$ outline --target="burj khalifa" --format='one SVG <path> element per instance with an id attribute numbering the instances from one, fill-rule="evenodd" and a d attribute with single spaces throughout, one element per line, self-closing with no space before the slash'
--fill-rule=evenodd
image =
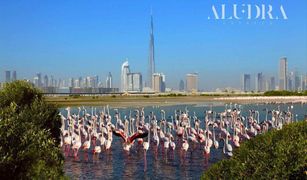
<path id="1" fill-rule="evenodd" d="M 151 88 L 152 88 L 152 76 L 154 72 L 155 74 L 155 62 L 154 45 L 154 41 L 153 24 L 153 17 L 151 12 L 151 29 L 150 34 L 149 51 L 149 56 L 148 63 L 149 61 L 148 72 L 148 84 L 147 86 Z"/>

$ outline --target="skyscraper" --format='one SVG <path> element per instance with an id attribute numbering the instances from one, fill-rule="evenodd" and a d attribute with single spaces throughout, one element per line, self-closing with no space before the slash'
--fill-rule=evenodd
<path id="1" fill-rule="evenodd" d="M 295 71 L 294 74 L 294 89 L 295 91 L 299 91 L 300 89 L 300 77 L 298 71 Z"/>
<path id="2" fill-rule="evenodd" d="M 37 73 L 37 85 L 38 87 L 42 87 L 42 74 L 41 73 Z"/>
<path id="3" fill-rule="evenodd" d="M 16 81 L 17 79 L 17 75 L 16 71 L 13 71 L 12 76 L 12 81 Z"/>
<path id="4" fill-rule="evenodd" d="M 56 87 L 57 86 L 55 82 L 55 80 L 53 76 L 54 75 L 51 75 L 50 82 L 51 87 Z"/>
<path id="5" fill-rule="evenodd" d="M 307 79 L 307 75 L 305 76 L 302 74 L 300 77 L 300 90 L 302 91 L 307 90 L 306 87 L 306 83 L 305 83 Z"/>
<path id="6" fill-rule="evenodd" d="M 155 58 L 154 45 L 154 41 L 153 24 L 153 17 L 151 12 L 151 29 L 150 34 L 149 51 L 149 59 L 148 76 L 148 84 L 146 84 L 150 87 L 153 87 L 152 80 L 153 73 L 155 73 Z"/>
<path id="7" fill-rule="evenodd" d="M 267 90 L 271 91 L 274 90 L 275 90 L 275 85 L 276 87 L 275 82 L 275 77 L 270 77 L 270 79 L 268 81 L 268 86 Z"/>
<path id="8" fill-rule="evenodd" d="M 128 73 L 127 76 L 127 81 L 128 87 L 127 91 L 141 92 L 142 90 L 142 77 L 141 73 Z"/>
<path id="9" fill-rule="evenodd" d="M 197 93 L 198 89 L 198 74 L 196 73 L 189 73 L 191 74 L 187 74 L 186 77 L 186 90 L 189 92 L 196 91 Z"/>
<path id="10" fill-rule="evenodd" d="M 44 78 L 44 87 L 48 87 L 49 85 L 49 79 L 47 75 L 45 75 Z"/>
<path id="11" fill-rule="evenodd" d="M 184 91 L 184 81 L 182 80 L 180 80 L 179 85 L 179 91 Z"/>
<path id="12" fill-rule="evenodd" d="M 287 90 L 292 91 L 294 90 L 294 80 L 295 82 L 294 77 L 294 72 L 292 71 L 293 72 L 289 72 L 287 78 Z"/>
<path id="13" fill-rule="evenodd" d="M 154 73 L 152 76 L 152 90 L 156 92 L 162 92 L 163 90 L 163 74 L 159 73 Z"/>
<path id="14" fill-rule="evenodd" d="M 81 77 L 79 77 L 78 82 L 78 87 L 81 88 L 83 87 L 83 82 L 82 84 L 83 78 Z"/>
<path id="15" fill-rule="evenodd" d="M 98 75 L 97 75 L 93 77 L 93 86 L 91 87 L 96 88 L 97 88 L 99 83 L 99 79 Z"/>
<path id="16" fill-rule="evenodd" d="M 243 74 L 242 79 L 242 91 L 248 92 L 246 91 L 251 91 L 251 75 L 249 74 Z"/>
<path id="17" fill-rule="evenodd" d="M 264 90 L 264 84 L 265 80 L 264 82 L 264 77 L 262 73 L 257 73 L 255 83 L 255 90 L 258 92 L 263 92 Z"/>
<path id="18" fill-rule="evenodd" d="M 164 74 L 162 72 L 161 74 L 162 78 L 161 91 L 161 92 L 165 92 L 166 88 L 166 78 Z"/>
<path id="19" fill-rule="evenodd" d="M 5 71 L 5 82 L 10 82 L 11 80 L 11 72 L 9 71 Z"/>
<path id="20" fill-rule="evenodd" d="M 85 79 L 85 87 L 87 88 L 91 87 L 91 77 L 87 76 Z"/>
<path id="21" fill-rule="evenodd" d="M 36 76 L 33 78 L 33 82 L 34 86 L 39 87 L 39 83 L 38 76 Z"/>
<path id="22" fill-rule="evenodd" d="M 130 73 L 130 69 L 129 66 L 128 61 L 126 61 L 122 64 L 121 71 L 121 92 L 124 92 L 128 90 L 128 87 L 127 74 Z"/>
<path id="23" fill-rule="evenodd" d="M 69 78 L 69 87 L 74 88 L 75 87 L 74 84 L 74 78 Z"/>
<path id="24" fill-rule="evenodd" d="M 279 90 L 287 90 L 287 59 L 288 58 L 284 57 L 280 59 L 279 74 Z"/>
<path id="25" fill-rule="evenodd" d="M 112 75 L 110 71 L 109 73 L 106 80 L 106 88 L 112 88 Z"/>

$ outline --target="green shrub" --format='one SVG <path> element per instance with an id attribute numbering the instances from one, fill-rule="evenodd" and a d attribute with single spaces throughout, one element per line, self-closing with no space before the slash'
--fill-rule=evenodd
<path id="1" fill-rule="evenodd" d="M 69 97 L 74 98 L 79 98 L 80 96 L 80 94 L 70 94 Z"/>
<path id="2" fill-rule="evenodd" d="M 293 123 L 289 125 L 285 125 L 282 130 L 274 130 L 256 137 L 243 143 L 240 148 L 236 149 L 232 158 L 223 160 L 213 165 L 203 174 L 202 179 L 306 179 L 307 177 L 306 173 L 307 169 L 307 121 L 301 121 L 303 122 Z"/>
<path id="3" fill-rule="evenodd" d="M 0 111 L 0 179 L 60 179 L 64 177 L 64 173 L 63 169 L 64 159 L 59 148 L 60 136 L 60 129 L 61 123 L 58 110 L 54 105 L 47 104 L 42 97 L 41 93 L 30 84 L 23 81 L 16 81 L 5 85 L 4 89 L 0 91 L 1 106 Z"/>
<path id="4" fill-rule="evenodd" d="M 301 92 L 296 92 L 288 91 L 282 90 L 284 91 L 268 91 L 264 93 L 264 96 L 305 96 L 307 95 L 307 91 Z"/>

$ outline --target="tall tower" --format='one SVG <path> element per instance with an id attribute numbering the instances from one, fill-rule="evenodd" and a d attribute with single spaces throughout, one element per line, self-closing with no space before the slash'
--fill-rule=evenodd
<path id="1" fill-rule="evenodd" d="M 112 88 L 112 75 L 110 71 L 107 77 L 106 84 L 106 88 Z"/>
<path id="2" fill-rule="evenodd" d="M 198 92 L 198 74 L 196 73 L 189 73 L 191 74 L 187 74 L 186 77 L 186 89 L 188 92 L 192 92 L 194 91 Z"/>
<path id="3" fill-rule="evenodd" d="M 243 74 L 242 79 L 242 90 L 246 92 L 249 91 L 251 91 L 251 75 L 249 74 Z"/>
<path id="4" fill-rule="evenodd" d="M 287 59 L 288 58 L 284 57 L 280 59 L 279 74 L 279 90 L 287 90 Z"/>
<path id="5" fill-rule="evenodd" d="M 5 82 L 10 82 L 11 80 L 11 71 L 5 71 Z"/>
<path id="6" fill-rule="evenodd" d="M 264 77 L 262 73 L 257 73 L 255 81 L 255 88 L 257 92 L 260 92 L 264 91 L 264 87 L 263 89 L 264 85 Z"/>
<path id="7" fill-rule="evenodd" d="M 12 81 L 16 81 L 17 79 L 17 75 L 16 71 L 13 71 L 12 76 Z"/>
<path id="8" fill-rule="evenodd" d="M 130 69 L 129 66 L 128 61 L 126 61 L 122 64 L 121 71 L 121 92 L 124 92 L 128 90 L 128 87 L 127 74 L 130 73 Z"/>
<path id="9" fill-rule="evenodd" d="M 152 87 L 152 76 L 154 72 L 155 74 L 155 65 L 154 48 L 154 41 L 153 24 L 153 20 L 152 11 L 151 14 L 151 29 L 150 34 L 149 51 L 149 59 L 148 76 L 148 85 L 146 86 L 151 87 Z"/>

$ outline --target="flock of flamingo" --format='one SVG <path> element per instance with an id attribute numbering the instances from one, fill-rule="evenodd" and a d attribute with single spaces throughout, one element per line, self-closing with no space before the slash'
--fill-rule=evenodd
<path id="1" fill-rule="evenodd" d="M 121 120 L 121 115 L 116 109 L 113 117 L 110 115 L 108 106 L 98 113 L 96 108 L 91 107 L 91 114 L 89 114 L 85 108 L 78 107 L 78 113 L 71 114 L 71 107 L 66 108 L 67 116 L 60 114 L 62 120 L 61 135 L 61 143 L 65 156 L 72 154 L 76 160 L 81 150 L 86 155 L 93 152 L 93 156 L 99 157 L 99 153 L 111 151 L 112 147 L 112 143 L 114 139 L 121 141 L 124 152 L 128 152 L 136 146 L 141 147 L 144 151 L 144 160 L 146 160 L 146 154 L 150 147 L 156 153 L 161 150 L 165 154 L 174 152 L 177 147 L 184 158 L 187 151 L 192 151 L 196 148 L 200 148 L 206 157 L 209 157 L 212 148 L 218 149 L 220 145 L 223 145 L 223 153 L 227 156 L 232 156 L 233 147 L 238 148 L 241 142 L 273 129 L 281 129 L 283 124 L 292 122 L 294 117 L 291 111 L 293 106 L 288 107 L 288 111 L 282 111 L 278 108 L 277 110 L 271 110 L 265 109 L 266 113 L 265 119 L 261 121 L 259 111 L 253 110 L 249 110 L 249 115 L 245 117 L 242 114 L 241 106 L 233 105 L 226 105 L 224 111 L 219 113 L 212 110 L 204 111 L 204 119 L 198 118 L 195 112 L 190 114 L 187 108 L 183 111 L 177 109 L 167 121 L 165 111 L 161 109 L 161 119 L 157 119 L 156 115 L 152 112 L 145 116 L 144 108 L 137 109 L 124 116 Z"/>

